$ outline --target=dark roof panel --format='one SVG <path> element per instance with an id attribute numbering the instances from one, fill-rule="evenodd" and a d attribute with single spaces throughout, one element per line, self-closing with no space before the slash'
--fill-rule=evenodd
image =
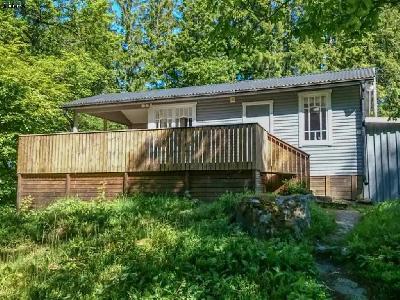
<path id="1" fill-rule="evenodd" d="M 229 94 L 239 93 L 290 87 L 315 85 L 320 84 L 353 81 L 367 79 L 372 79 L 375 75 L 375 68 L 361 68 L 356 69 L 318 73 L 295 76 L 254 80 L 248 80 L 222 84 L 214 84 L 199 86 L 194 86 L 179 88 L 163 89 L 151 90 L 139 92 L 128 92 L 120 93 L 102 94 L 86 98 L 79 99 L 68 103 L 63 106 L 65 108 L 73 108 L 86 106 L 112 104 L 126 103 L 138 101 L 149 101 L 178 98 L 207 96 Z"/>

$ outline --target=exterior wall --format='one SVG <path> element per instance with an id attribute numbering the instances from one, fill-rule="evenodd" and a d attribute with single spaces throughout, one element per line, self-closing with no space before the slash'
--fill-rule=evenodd
<path id="1" fill-rule="evenodd" d="M 130 129 L 147 129 L 148 127 L 148 123 L 133 123 L 127 127 Z"/>
<path id="2" fill-rule="evenodd" d="M 366 123 L 366 175 L 364 189 L 364 198 L 376 201 L 392 200 L 400 198 L 400 123 Z"/>
<path id="3" fill-rule="evenodd" d="M 333 140 L 332 145 L 326 146 L 302 146 L 300 149 L 310 154 L 311 166 L 311 176 L 342 175 L 363 175 L 363 151 L 362 120 L 360 94 L 360 88 L 357 83 L 351 86 L 333 87 L 331 96 L 332 114 L 332 126 Z M 304 91 L 299 89 L 299 91 L 284 92 L 237 97 L 235 103 L 230 103 L 228 98 L 222 98 L 198 101 L 197 106 L 197 125 L 242 123 L 242 102 L 273 100 L 273 134 L 292 145 L 298 147 L 299 141 L 298 92 Z"/>

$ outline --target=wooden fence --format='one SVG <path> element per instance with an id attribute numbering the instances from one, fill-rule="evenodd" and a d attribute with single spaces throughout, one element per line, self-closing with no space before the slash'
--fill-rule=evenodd
<path id="1" fill-rule="evenodd" d="M 19 140 L 17 173 L 22 174 L 99 173 L 128 172 L 163 171 L 198 170 L 258 170 L 262 172 L 289 174 L 297 175 L 302 178 L 308 176 L 309 155 L 270 134 L 257 124 L 240 124 L 236 125 L 147 130 L 132 130 L 108 132 L 93 132 L 67 133 L 44 135 L 22 135 Z"/>

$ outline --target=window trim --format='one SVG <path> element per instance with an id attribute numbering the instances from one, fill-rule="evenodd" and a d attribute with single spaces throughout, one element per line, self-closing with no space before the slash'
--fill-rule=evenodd
<path id="1" fill-rule="evenodd" d="M 250 123 L 248 120 L 253 118 L 247 118 L 246 115 L 246 107 L 248 106 L 261 105 L 265 104 L 269 105 L 270 109 L 269 118 L 269 125 L 270 129 L 269 132 L 272 133 L 273 133 L 274 128 L 274 124 L 273 119 L 274 121 L 273 104 L 274 100 L 265 100 L 263 101 L 258 101 L 246 102 L 242 102 L 242 122 L 245 123 Z"/>
<path id="2" fill-rule="evenodd" d="M 298 106 L 299 128 L 299 147 L 308 146 L 331 146 L 333 141 L 332 128 L 332 117 L 331 96 L 332 90 L 330 89 L 323 90 L 298 93 Z M 327 140 L 305 140 L 304 121 L 304 98 L 312 96 L 326 96 L 326 107 L 327 113 L 326 124 Z"/>
<path id="3" fill-rule="evenodd" d="M 196 115 L 197 115 L 196 110 L 197 102 L 187 102 L 183 103 L 165 104 L 154 105 L 151 105 L 148 111 L 148 129 L 157 129 L 156 125 L 155 114 L 156 110 L 159 109 L 170 109 L 170 108 L 174 109 L 184 107 L 191 107 L 192 109 L 193 116 L 192 121 L 192 127 L 193 127 L 197 126 Z M 173 127 L 171 128 L 175 128 L 177 127 Z"/>

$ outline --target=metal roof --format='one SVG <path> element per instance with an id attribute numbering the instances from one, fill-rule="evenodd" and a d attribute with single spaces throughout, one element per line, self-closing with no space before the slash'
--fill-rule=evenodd
<path id="1" fill-rule="evenodd" d="M 309 74 L 276 78 L 239 81 L 233 83 L 213 84 L 198 86 L 193 86 L 180 88 L 162 89 L 151 90 L 139 92 L 127 92 L 104 94 L 94 96 L 80 99 L 64 104 L 62 108 L 73 108 L 96 105 L 119 104 L 124 103 L 186 98 L 199 97 L 204 97 L 216 95 L 232 94 L 284 88 L 316 85 L 342 82 L 355 81 L 374 78 L 375 74 L 375 68 L 360 68 L 358 69 L 353 69 Z"/>

